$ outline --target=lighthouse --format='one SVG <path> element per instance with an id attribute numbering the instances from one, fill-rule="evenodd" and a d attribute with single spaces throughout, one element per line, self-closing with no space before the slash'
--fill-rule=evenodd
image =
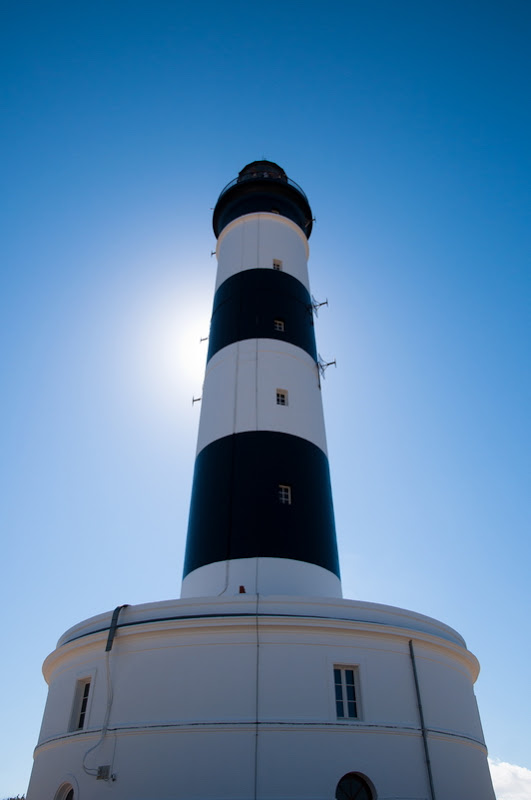
<path id="1" fill-rule="evenodd" d="M 248 165 L 222 190 L 212 215 L 218 264 L 197 444 L 181 598 L 134 606 L 122 603 L 113 610 L 81 622 L 65 632 L 42 667 L 49 689 L 27 800 L 147 800 L 486 800 L 494 800 L 481 725 L 473 689 L 480 666 L 460 635 L 443 623 L 410 610 L 342 598 L 312 301 L 307 268 L 313 215 L 305 193 L 276 163 L 261 160 Z"/>
<path id="2" fill-rule="evenodd" d="M 233 594 L 240 589 L 259 594 L 321 595 L 335 597 L 341 594 L 335 529 L 308 270 L 308 241 L 312 226 L 312 214 L 306 195 L 275 163 L 254 161 L 222 191 L 214 211 L 213 224 L 217 242 L 218 269 L 211 324 L 184 571 L 183 596 Z"/>

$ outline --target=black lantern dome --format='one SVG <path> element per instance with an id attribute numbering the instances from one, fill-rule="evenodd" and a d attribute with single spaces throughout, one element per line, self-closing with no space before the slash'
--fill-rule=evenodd
<path id="1" fill-rule="evenodd" d="M 265 160 L 251 162 L 241 170 L 238 177 L 225 186 L 220 195 L 213 213 L 213 226 L 216 237 L 233 220 L 246 214 L 261 212 L 277 213 L 292 220 L 303 230 L 308 239 L 312 229 L 312 212 L 307 197 L 301 188 L 287 176 L 284 170 L 276 163 Z"/>

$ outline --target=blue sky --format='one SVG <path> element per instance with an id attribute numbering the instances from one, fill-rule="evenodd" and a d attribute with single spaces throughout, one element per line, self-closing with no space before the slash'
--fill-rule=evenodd
<path id="1" fill-rule="evenodd" d="M 455 0 L 232 3 L 119 0 L 71 3 L 27 1 L 0 5 L 3 180 L 0 298 L 3 427 L 0 463 L 2 487 L 4 654 L 0 668 L 3 720 L 0 796 L 25 792 L 46 695 L 40 664 L 67 626 L 117 605 L 178 597 L 199 411 L 190 399 L 200 394 L 206 351 L 198 338 L 207 335 L 215 274 L 211 211 L 222 188 L 247 162 L 264 157 L 279 162 L 308 195 L 317 221 L 311 239 L 310 275 L 315 298 L 330 300 L 317 321 L 318 349 L 325 360 L 338 359 L 325 375 L 324 400 L 345 596 L 403 606 L 438 618 L 458 629 L 483 666 L 476 690 L 490 756 L 530 770 L 529 615 L 529 347 L 531 6 L 525 1 Z"/>

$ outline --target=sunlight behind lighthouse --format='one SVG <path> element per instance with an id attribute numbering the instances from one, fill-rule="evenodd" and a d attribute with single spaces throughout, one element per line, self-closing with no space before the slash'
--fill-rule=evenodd
<path id="1" fill-rule="evenodd" d="M 124 358 L 121 368 L 125 373 L 125 382 L 133 398 L 131 409 L 135 414 L 155 416 L 159 423 L 175 425 L 176 409 L 192 403 L 192 397 L 200 397 L 206 356 L 210 306 L 199 286 L 191 288 L 173 281 L 146 289 L 128 300 L 118 327 L 118 348 Z"/>

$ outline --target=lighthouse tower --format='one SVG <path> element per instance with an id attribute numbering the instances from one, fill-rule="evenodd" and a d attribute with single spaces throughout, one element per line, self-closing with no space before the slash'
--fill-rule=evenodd
<path id="1" fill-rule="evenodd" d="M 222 192 L 214 211 L 214 231 L 217 237 L 218 269 L 209 343 L 185 563 L 183 596 L 234 594 L 242 587 L 248 593 L 341 596 L 336 539 L 307 263 L 312 214 L 305 194 L 277 165 L 267 161 L 250 163 Z"/>
<path id="2" fill-rule="evenodd" d="M 79 623 L 65 633 L 42 667 L 49 689 L 27 800 L 276 800 L 494 800 L 473 686 L 480 667 L 458 633 L 442 623 L 418 613 L 384 605 L 342 599 L 307 262 L 312 213 L 304 192 L 274 162 L 260 161 L 247 165 L 221 193 L 214 211 L 218 267 L 198 439 L 181 599 L 134 606 L 121 605 L 112 611 Z"/>

